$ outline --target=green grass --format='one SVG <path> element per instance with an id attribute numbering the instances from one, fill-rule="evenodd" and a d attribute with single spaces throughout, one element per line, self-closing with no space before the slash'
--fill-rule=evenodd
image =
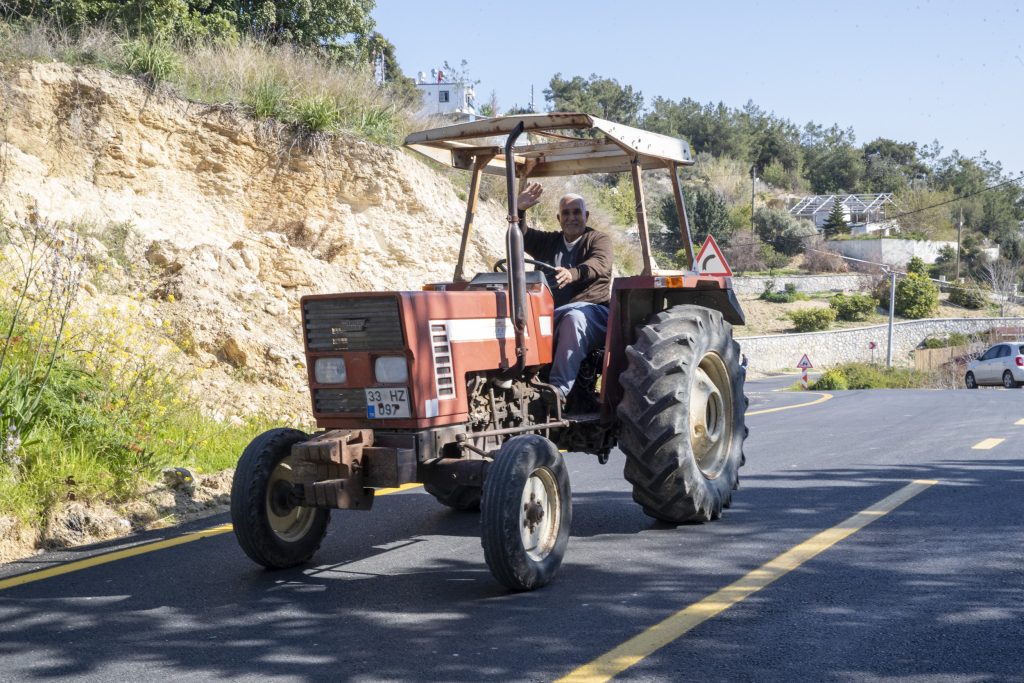
<path id="1" fill-rule="evenodd" d="M 74 229 L 64 225 L 0 223 L 0 247 L 19 231 L 22 250 L 16 257 L 0 250 L 0 278 L 13 286 L 0 288 L 0 516 L 13 515 L 32 525 L 43 525 L 53 507 L 69 499 L 118 504 L 132 499 L 144 483 L 158 479 L 162 467 L 183 466 L 204 474 L 232 467 L 248 441 L 273 425 L 261 417 L 220 421 L 204 413 L 184 389 L 193 381 L 175 347 L 161 340 L 164 330 L 155 328 L 140 315 L 137 306 L 125 312 L 110 306 L 85 316 L 75 309 L 81 253 L 75 251 Z"/>
<path id="2" fill-rule="evenodd" d="M 28 328 L 18 327 L 18 346 L 7 356 L 0 377 L 0 405 L 5 429 L 18 433 L 21 445 L 0 461 L 0 515 L 13 514 L 27 521 L 42 522 L 53 505 L 70 497 L 115 503 L 129 500 L 143 482 L 158 479 L 162 467 L 185 466 L 200 472 L 213 472 L 234 466 L 241 451 L 255 435 L 271 426 L 268 420 L 253 418 L 238 424 L 222 423 L 202 413 L 182 390 L 187 378 L 164 367 L 167 357 L 141 355 L 153 349 L 139 349 L 140 356 L 116 343 L 104 344 L 93 353 L 64 346 L 50 375 L 44 380 L 39 369 L 32 374 L 33 361 L 39 346 L 50 347 L 54 342 L 33 335 Z M 13 406 L 39 396 L 38 408 L 23 420 Z M 0 327 L 7 329 L 11 320 L 10 308 L 0 308 Z M 123 328 L 123 340 L 138 339 L 136 329 Z M 77 341 L 85 341 L 97 331 L 76 332 Z M 20 384 L 8 380 L 19 375 L 30 379 Z"/>
<path id="3" fill-rule="evenodd" d="M 181 68 L 180 58 L 171 45 L 162 42 L 145 39 L 137 39 L 124 42 L 122 47 L 124 63 L 124 68 L 130 73 L 143 77 L 153 86 L 171 79 Z"/>
<path id="4" fill-rule="evenodd" d="M 0 62 L 55 61 L 90 65 L 140 77 L 152 87 L 160 86 L 193 101 L 212 105 L 237 107 L 258 119 L 277 121 L 294 135 L 349 133 L 386 145 L 399 145 L 412 126 L 419 103 L 416 93 L 376 84 L 370 65 L 344 65 L 287 45 L 273 45 L 249 39 L 186 44 L 147 39 L 129 39 L 95 27 L 76 35 L 39 22 L 20 24 L 0 21 Z"/>
<path id="5" fill-rule="evenodd" d="M 341 114 L 334 99 L 322 94 L 318 94 L 296 99 L 291 106 L 291 121 L 305 132 L 312 133 L 331 133 L 338 131 L 342 118 Z"/>

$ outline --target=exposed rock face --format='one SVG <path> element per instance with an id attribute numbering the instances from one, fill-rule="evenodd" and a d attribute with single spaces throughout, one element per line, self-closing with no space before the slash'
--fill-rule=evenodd
<path id="1" fill-rule="evenodd" d="M 450 279 L 458 253 L 464 208 L 451 183 L 408 153 L 341 134 L 320 156 L 303 153 L 232 110 L 198 105 L 148 91 L 133 81 L 94 69 L 55 64 L 35 64 L 9 70 L 0 80 L 0 208 L 5 213 L 103 225 L 129 222 L 134 240 L 124 242 L 122 287 L 144 289 L 149 297 L 142 315 L 173 327 L 175 340 L 202 372 L 196 388 L 211 410 L 226 415 L 257 411 L 298 417 L 308 412 L 298 302 L 303 294 L 342 291 L 419 289 L 424 282 Z M 481 206 L 468 256 L 468 269 L 483 270 L 503 253 L 504 213 L 498 206 Z M 90 288 L 91 299 L 111 299 L 125 293 L 111 287 Z M 238 386 L 228 373 L 246 367 L 245 384 Z"/>

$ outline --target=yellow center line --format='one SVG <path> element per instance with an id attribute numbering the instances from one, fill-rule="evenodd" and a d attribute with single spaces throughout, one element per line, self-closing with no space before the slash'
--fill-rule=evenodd
<path id="1" fill-rule="evenodd" d="M 1024 426 L 1024 418 L 1021 419 L 1015 422 L 1015 425 Z"/>
<path id="2" fill-rule="evenodd" d="M 820 398 L 809 402 L 793 405 L 774 408 L 748 412 L 745 414 L 748 416 L 764 414 L 803 407 L 806 407 L 822 403 L 833 398 L 833 395 L 826 393 L 821 393 Z"/>
<path id="3" fill-rule="evenodd" d="M 934 480 L 916 480 L 861 512 L 795 546 L 728 586 L 683 609 L 594 660 L 576 669 L 555 683 L 597 683 L 609 680 L 685 634 L 700 624 L 728 609 L 899 506 L 938 482 Z"/>
<path id="4" fill-rule="evenodd" d="M 0 580 L 0 590 L 30 583 L 148 553 L 223 534 L 232 531 L 233 525 L 227 523 L 160 541 L 152 542 L 121 550 L 96 555 L 82 560 L 74 561 L 45 569 L 27 573 Z M 397 488 L 381 489 L 376 491 L 375 496 L 387 495 L 421 486 L 421 484 L 416 483 L 403 485 Z"/>
<path id="5" fill-rule="evenodd" d="M 972 449 L 979 450 L 986 450 L 991 449 L 1005 441 L 1005 438 L 987 438 L 972 446 Z"/>

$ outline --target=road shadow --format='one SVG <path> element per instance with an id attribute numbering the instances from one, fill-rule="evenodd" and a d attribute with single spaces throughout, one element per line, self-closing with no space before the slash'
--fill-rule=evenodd
<path id="1" fill-rule="evenodd" d="M 702 680 L 734 680 L 738 671 L 757 680 L 805 679 L 812 670 L 818 680 L 862 680 L 893 675 L 980 680 L 1012 680 L 1020 673 L 1015 652 L 1024 622 L 1024 591 L 1019 572 L 1006 572 L 1006 547 L 1022 547 L 1021 504 L 993 506 L 993 499 L 1020 491 L 1024 468 L 1017 460 L 962 460 L 929 467 L 845 468 L 746 477 L 732 507 L 720 521 L 669 528 L 645 516 L 625 491 L 580 492 L 575 498 L 573 536 L 563 569 L 552 585 L 527 595 L 506 592 L 490 577 L 479 549 L 477 516 L 447 511 L 426 495 L 393 495 L 376 503 L 374 515 L 337 515 L 315 565 L 275 573 L 257 568 L 242 555 L 229 534 L 0 592 L 0 667 L 17 680 L 271 678 L 308 681 L 327 680 L 459 681 L 552 679 L 597 656 L 682 607 L 709 595 L 785 550 L 894 492 L 912 479 L 933 478 L 943 482 L 891 514 L 640 664 L 635 673 L 663 676 L 684 661 L 699 662 Z M 924 547 L 950 556 L 941 575 L 914 555 Z M 881 600 L 900 605 L 897 625 L 873 613 Z M 961 557 L 965 537 L 980 545 L 981 557 Z M 957 654 L 954 643 L 971 643 L 971 655 Z M 806 624 L 781 607 L 797 604 Z M 944 505 L 924 505 L 926 496 L 941 496 Z"/>

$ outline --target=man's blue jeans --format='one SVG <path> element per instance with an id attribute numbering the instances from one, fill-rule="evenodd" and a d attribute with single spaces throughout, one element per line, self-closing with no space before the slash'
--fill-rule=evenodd
<path id="1" fill-rule="evenodd" d="M 606 335 L 609 310 L 606 305 L 581 302 L 574 302 L 555 308 L 554 313 L 554 354 L 549 383 L 558 388 L 562 394 L 566 398 L 571 390 L 583 361 L 590 352 L 603 344 Z"/>

